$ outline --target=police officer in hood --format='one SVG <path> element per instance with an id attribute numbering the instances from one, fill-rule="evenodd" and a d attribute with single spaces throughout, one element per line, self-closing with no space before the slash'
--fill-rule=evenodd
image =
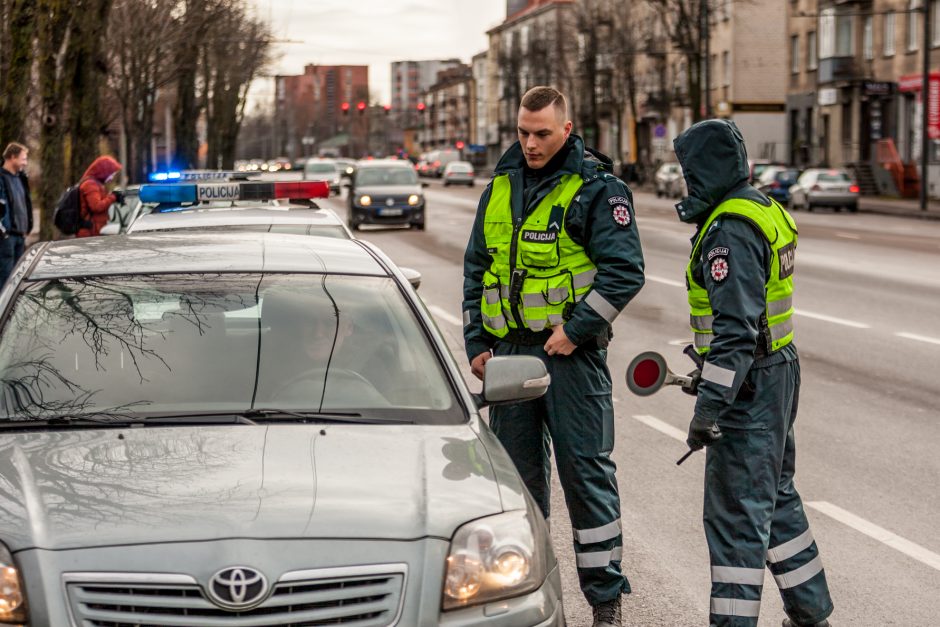
<path id="1" fill-rule="evenodd" d="M 776 580 L 788 618 L 783 621 L 784 627 L 805 626 L 826 627 L 833 608 L 821 559 L 793 481 L 795 459 L 794 422 L 797 412 L 801 370 L 794 340 L 792 295 L 797 229 L 793 219 L 782 207 L 748 184 L 749 171 L 743 138 L 733 121 L 709 120 L 693 125 L 673 141 L 690 194 L 676 206 L 680 220 L 697 225 L 686 276 L 695 350 L 704 358 L 693 419 L 690 424 L 687 443 L 694 450 L 707 446 L 705 478 L 704 525 L 711 560 L 711 624 L 717 626 L 757 626 L 765 565 Z"/>
<path id="2" fill-rule="evenodd" d="M 497 164 L 494 177 L 482 195 L 464 261 L 464 336 L 474 375 L 483 378 L 486 361 L 493 355 L 536 355 L 544 361 L 553 381 L 545 397 L 517 405 L 493 407 L 489 424 L 507 450 L 545 517 L 549 517 L 550 442 L 554 445 L 557 467 L 574 533 L 574 549 L 581 589 L 593 608 L 595 627 L 621 626 L 621 595 L 631 590 L 621 570 L 622 546 L 620 503 L 613 460 L 614 426 L 610 374 L 606 364 L 606 348 L 614 321 L 644 283 L 643 262 L 629 189 L 611 173 L 611 160 L 585 148 L 582 139 L 572 134 L 565 96 L 551 87 L 534 87 L 523 96 L 517 120 L 519 142 L 510 147 Z"/>

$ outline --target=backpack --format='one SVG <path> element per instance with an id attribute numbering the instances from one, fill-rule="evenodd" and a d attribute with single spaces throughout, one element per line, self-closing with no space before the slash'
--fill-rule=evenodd
<path id="1" fill-rule="evenodd" d="M 89 227 L 89 222 L 83 219 L 81 213 L 81 194 L 80 187 L 83 181 L 69 187 L 62 193 L 55 206 L 53 218 L 53 222 L 60 232 L 66 235 L 75 235 L 80 228 Z"/>

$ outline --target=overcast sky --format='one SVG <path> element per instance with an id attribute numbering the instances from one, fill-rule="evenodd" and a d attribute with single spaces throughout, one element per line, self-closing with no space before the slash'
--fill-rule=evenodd
<path id="1" fill-rule="evenodd" d="M 465 62 L 487 47 L 486 31 L 505 20 L 506 0 L 254 0 L 261 17 L 271 20 L 276 37 L 300 42 L 277 44 L 275 50 L 278 57 L 272 74 L 300 74 L 307 63 L 369 65 L 370 91 L 382 103 L 390 101 L 390 62 L 402 60 L 419 60 L 456 57 Z M 272 97 L 273 88 L 269 79 L 266 86 L 257 85 L 253 91 L 256 98 Z"/>

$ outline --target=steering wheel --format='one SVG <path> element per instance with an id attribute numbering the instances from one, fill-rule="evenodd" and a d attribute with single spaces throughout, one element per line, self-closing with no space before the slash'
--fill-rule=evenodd
<path id="1" fill-rule="evenodd" d="M 280 385 L 272 395 L 276 398 L 285 395 L 290 396 L 290 390 L 301 384 L 309 385 L 311 381 L 316 381 L 321 386 L 325 375 L 327 379 L 327 391 L 331 385 L 340 385 L 344 383 L 355 386 L 361 389 L 365 400 L 373 396 L 381 400 L 383 405 L 389 405 L 387 400 L 370 381 L 357 372 L 346 368 L 335 367 L 326 368 L 321 365 L 298 373 Z"/>

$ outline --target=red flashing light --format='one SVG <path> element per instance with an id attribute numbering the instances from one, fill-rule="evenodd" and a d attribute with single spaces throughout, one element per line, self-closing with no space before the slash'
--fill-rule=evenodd
<path id="1" fill-rule="evenodd" d="M 303 182 L 276 182 L 273 184 L 274 198 L 279 199 L 299 199 L 322 198 L 328 198 L 329 194 L 329 183 L 325 181 L 305 181 Z"/>

